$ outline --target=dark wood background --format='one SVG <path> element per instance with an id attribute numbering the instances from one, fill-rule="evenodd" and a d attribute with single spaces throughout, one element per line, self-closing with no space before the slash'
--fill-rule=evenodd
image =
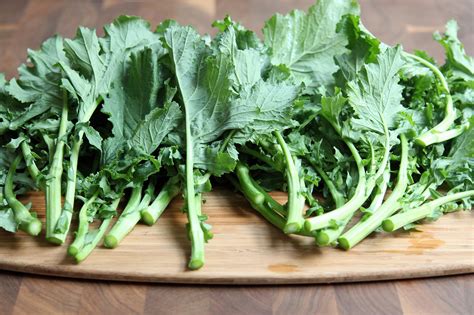
<path id="1" fill-rule="evenodd" d="M 162 314 L 401 314 L 474 314 L 474 275 L 427 279 L 351 284 L 283 286 L 261 286 L 247 287 L 146 284 L 75 280 L 26 275 L 0 271 L 0 314 L 104 313 L 113 314 L 157 313 Z M 182 23 L 195 25 L 200 32 L 213 32 L 210 26 L 211 21 L 229 14 L 249 28 L 260 31 L 263 21 L 275 12 L 285 13 L 294 8 L 306 8 L 314 1 L 302 0 L 284 0 L 280 1 L 264 0 L 175 0 L 171 1 L 99 0 L 84 1 L 32 0 L 0 0 L 0 70 L 10 77 L 15 76 L 18 65 L 26 59 L 26 48 L 37 48 L 43 40 L 55 33 L 72 38 L 78 25 L 100 28 L 119 14 L 139 15 L 149 20 L 153 27 L 165 18 L 173 18 Z M 401 43 L 407 50 L 424 49 L 442 62 L 443 50 L 430 36 L 436 30 L 441 30 L 448 19 L 455 18 L 461 26 L 460 36 L 469 54 L 474 55 L 474 0 L 361 0 L 363 22 L 373 33 L 389 44 Z"/>

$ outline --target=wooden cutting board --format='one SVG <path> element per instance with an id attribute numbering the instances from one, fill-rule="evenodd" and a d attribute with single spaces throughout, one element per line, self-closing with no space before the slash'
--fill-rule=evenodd
<path id="1" fill-rule="evenodd" d="M 0 231 L 0 269 L 47 275 L 82 278 L 152 282 L 190 283 L 247 284 L 319 283 L 398 279 L 469 273 L 474 272 L 474 217 L 470 211 L 449 214 L 435 222 L 422 225 L 419 232 L 376 233 L 348 252 L 332 248 L 317 248 L 311 239 L 283 234 L 254 212 L 243 197 L 225 189 L 207 195 L 203 210 L 209 217 L 215 236 L 206 246 L 206 265 L 199 271 L 188 271 L 186 265 L 190 250 L 184 227 L 186 216 L 180 212 L 182 200 L 175 200 L 155 226 L 138 225 L 116 249 L 97 248 L 86 261 L 78 265 L 66 254 L 66 246 L 51 245 L 44 240 L 44 235 L 34 238 L 22 233 L 12 234 Z M 32 201 L 34 210 L 38 212 L 40 217 L 44 218 L 44 200 L 41 194 L 32 194 L 23 199 Z M 283 203 L 286 196 L 282 193 L 274 193 L 275 198 Z"/>

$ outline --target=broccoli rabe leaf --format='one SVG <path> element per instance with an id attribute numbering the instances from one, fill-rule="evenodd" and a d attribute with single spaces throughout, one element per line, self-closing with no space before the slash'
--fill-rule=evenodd
<path id="1" fill-rule="evenodd" d="M 216 176 L 220 176 L 233 170 L 236 165 L 237 157 L 231 154 L 226 150 L 222 151 L 219 144 L 221 144 L 220 142 L 216 142 L 217 145 L 199 145 L 195 146 L 194 151 L 195 160 L 194 161 L 194 167 L 205 170 L 211 173 Z"/>
<path id="2" fill-rule="evenodd" d="M 103 140 L 99 132 L 89 125 L 85 123 L 84 125 L 80 126 L 76 126 L 76 128 L 83 130 L 86 137 L 89 142 L 89 144 L 95 148 L 100 151 L 102 150 L 102 140 Z"/>
<path id="3" fill-rule="evenodd" d="M 401 104 L 402 98 L 402 86 L 398 84 L 399 80 L 398 72 L 404 64 L 401 55 L 401 47 L 395 48 L 388 48 L 377 57 L 377 63 L 364 65 L 360 72 L 357 80 L 348 83 L 348 99 L 357 116 L 353 121 L 356 126 L 363 129 L 373 131 L 380 134 L 385 134 L 386 130 L 396 126 L 398 114 L 405 109 Z"/>
<path id="4" fill-rule="evenodd" d="M 63 39 L 57 35 L 44 42 L 39 50 L 28 50 L 28 57 L 32 64 L 31 66 L 24 64 L 19 67 L 19 79 L 13 78 L 5 89 L 10 95 L 23 104 L 21 106 L 12 102 L 7 102 L 12 115 L 9 127 L 11 129 L 16 129 L 32 119 L 50 110 L 59 111 L 62 105 L 63 99 L 63 93 L 60 85 L 61 75 L 60 70 L 56 65 L 59 61 L 68 64 L 63 50 Z"/>
<path id="5" fill-rule="evenodd" d="M 71 66 L 61 62 L 59 63 L 66 76 L 63 80 L 63 86 L 78 102 L 77 114 L 79 122 L 87 122 L 92 115 L 97 105 L 97 99 L 101 93 L 106 93 L 98 89 L 106 67 L 103 58 L 100 54 L 101 48 L 95 31 L 81 26 L 77 31 L 75 40 L 65 40 L 64 49 Z"/>
<path id="6" fill-rule="evenodd" d="M 232 20 L 228 15 L 222 20 L 213 21 L 212 26 L 219 29 L 220 33 L 216 35 L 216 40 L 220 41 L 218 37 L 225 33 L 225 31 L 232 29 L 234 32 L 235 39 L 235 43 L 239 50 L 244 50 L 251 49 L 264 50 L 263 44 L 255 32 L 247 29 L 242 25 Z M 233 45 L 234 44 L 231 40 L 230 44 Z"/>
<path id="7" fill-rule="evenodd" d="M 148 22 L 136 17 L 121 16 L 110 25 L 105 27 L 105 37 L 99 41 L 95 31 L 82 27 L 78 29 L 75 40 L 65 40 L 65 48 L 66 54 L 72 67 L 60 63 L 68 79 L 63 81 L 63 85 L 79 101 L 78 114 L 78 119 L 82 122 L 90 119 L 101 98 L 104 98 L 109 91 L 112 83 L 120 76 L 123 66 L 129 56 L 133 51 L 141 49 L 145 46 L 151 47 L 160 46 L 158 35 L 150 31 Z"/>
<path id="8" fill-rule="evenodd" d="M 306 86 L 330 85 L 334 80 L 332 74 L 338 70 L 333 57 L 347 52 L 346 46 L 348 42 L 347 34 L 337 33 L 336 28 L 342 16 L 352 13 L 358 13 L 359 9 L 356 2 L 348 0 L 321 0 L 304 12 L 295 10 L 285 16 L 277 14 L 265 23 L 263 30 L 266 45 L 270 48 L 271 64 L 276 65 L 284 64 L 292 70 L 299 82 L 304 82 Z"/>
<path id="9" fill-rule="evenodd" d="M 164 37 L 165 42 L 168 47 L 183 104 L 186 114 L 186 124 L 190 125 L 191 136 L 194 142 L 207 143 L 217 139 L 229 126 L 228 102 L 232 93 L 231 88 L 231 82 L 229 78 L 231 67 L 230 59 L 223 54 L 211 55 L 210 49 L 198 33 L 191 27 L 172 26 L 166 30 Z"/>
<path id="10" fill-rule="evenodd" d="M 161 47 L 154 48 L 146 48 L 141 51 L 131 54 L 130 58 L 124 65 L 124 70 L 119 77 L 114 80 L 110 93 L 104 100 L 103 112 L 109 115 L 109 119 L 113 126 L 112 132 L 114 137 L 128 139 L 132 137 L 137 127 L 143 120 L 148 113 L 158 105 L 157 98 L 159 90 L 163 87 L 164 81 L 164 76 L 162 72 L 162 68 L 157 60 L 165 53 Z"/>
<path id="11" fill-rule="evenodd" d="M 338 25 L 340 33 L 345 33 L 348 38 L 348 46 L 349 52 L 342 55 L 335 56 L 335 61 L 339 69 L 334 75 L 336 80 L 337 85 L 343 88 L 347 82 L 354 80 L 364 64 L 375 62 L 377 56 L 380 51 L 380 41 L 371 34 L 367 32 L 360 21 L 360 17 L 355 15 L 348 15 L 343 17 L 339 25 Z"/>
<path id="12" fill-rule="evenodd" d="M 345 98 L 339 90 L 334 96 L 323 96 L 321 99 L 321 109 L 320 113 L 340 134 L 342 127 L 342 123 L 340 120 L 340 116 L 344 108 L 347 103 L 347 98 Z"/>
<path id="13" fill-rule="evenodd" d="M 218 52 L 213 54 L 210 49 L 196 32 L 192 28 L 175 26 L 168 29 L 165 35 L 165 41 L 170 49 L 170 53 L 173 60 L 180 91 L 187 114 L 187 121 L 190 125 L 191 135 L 194 143 L 209 143 L 218 139 L 226 129 L 240 129 L 249 126 L 255 130 L 268 130 L 279 127 L 274 124 L 288 121 L 291 102 L 296 97 L 297 89 L 293 86 L 282 84 L 275 84 L 263 81 L 260 75 L 260 67 L 245 66 L 241 68 L 233 66 L 232 59 L 241 52 L 247 53 L 255 58 L 259 55 L 249 50 L 228 49 L 225 53 Z M 236 96 L 232 89 L 240 89 L 240 95 Z M 236 77 L 237 83 L 231 80 Z"/>
<path id="14" fill-rule="evenodd" d="M 16 222 L 14 213 L 12 209 L 7 206 L 0 204 L 0 228 L 13 233 L 17 231 L 18 227 L 18 223 Z"/>
<path id="15" fill-rule="evenodd" d="M 233 119 L 232 125 L 239 126 L 247 125 L 251 128 L 253 132 L 263 133 L 267 133 L 275 130 L 284 129 L 291 125 L 291 104 L 297 94 L 298 89 L 293 86 L 283 83 L 273 83 L 262 81 L 261 79 L 250 88 L 246 88 L 241 91 L 239 98 L 233 101 L 230 115 Z"/>
<path id="16" fill-rule="evenodd" d="M 455 139 L 448 156 L 436 159 L 432 164 L 432 169 L 446 180 L 450 187 L 461 187 L 466 190 L 470 190 L 474 189 L 474 118 L 471 118 L 471 124 L 470 128 L 457 138 Z"/>
<path id="17" fill-rule="evenodd" d="M 167 134 L 177 127 L 182 116 L 179 106 L 174 102 L 166 104 L 163 108 L 155 108 L 147 115 L 144 118 L 137 127 L 134 133 L 127 143 L 131 147 L 137 148 L 149 154 L 153 153 L 160 145 Z"/>
<path id="18" fill-rule="evenodd" d="M 450 71 L 452 75 L 453 79 L 459 79 L 469 81 L 474 81 L 474 59 L 465 52 L 463 44 L 459 40 L 457 36 L 458 28 L 456 21 L 452 20 L 446 24 L 446 32 L 443 34 L 435 33 L 434 38 L 445 48 L 446 54 L 446 63 L 443 67 L 445 71 Z"/>
<path id="19" fill-rule="evenodd" d="M 164 86 L 164 76 L 162 72 L 162 67 L 159 63 L 159 59 L 164 53 L 162 46 L 155 45 L 154 49 L 146 47 L 142 50 L 132 53 L 130 58 L 124 66 L 120 78 L 113 82 L 113 86 L 109 97 L 105 98 L 103 110 L 108 115 L 113 127 L 112 132 L 114 136 L 108 139 L 105 146 L 106 155 L 105 160 L 109 160 L 110 154 L 125 145 L 144 154 L 152 154 L 158 148 L 165 137 L 176 128 L 180 121 L 182 115 L 178 105 L 168 97 L 161 106 L 158 102 L 158 93 Z"/>
<path id="20" fill-rule="evenodd" d="M 128 55 L 133 52 L 141 49 L 146 46 L 149 47 L 161 46 L 159 42 L 160 40 L 158 35 L 150 31 L 150 24 L 145 20 L 135 16 L 120 16 L 112 23 L 104 27 L 105 36 L 99 40 L 101 47 L 105 53 L 104 60 L 107 67 L 104 74 L 102 82 L 105 89 L 119 76 L 122 70 L 122 66 L 124 61 L 123 55 Z"/>

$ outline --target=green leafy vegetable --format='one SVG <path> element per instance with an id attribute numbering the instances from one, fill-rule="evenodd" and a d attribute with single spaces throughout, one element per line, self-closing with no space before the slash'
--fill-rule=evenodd
<path id="1" fill-rule="evenodd" d="M 120 16 L 104 28 L 104 36 L 98 36 L 94 29 L 79 27 L 73 40 L 55 36 L 45 41 L 38 50 L 29 50 L 27 62 L 18 68 L 18 77 L 8 80 L 0 73 L 0 227 L 9 232 L 23 231 L 32 236 L 40 234 L 43 223 L 21 200 L 21 195 L 33 190 L 44 191 L 46 204 L 46 240 L 56 244 L 64 243 L 77 213 L 78 223 L 68 252 L 78 263 L 87 258 L 102 240 L 106 248 L 116 248 L 141 220 L 150 226 L 156 223 L 174 198 L 182 193 L 185 200 L 183 208 L 188 220 L 185 228 L 191 244 L 190 269 L 200 269 L 205 263 L 204 245 L 214 237 L 203 202 L 215 184 L 228 181 L 248 200 L 252 208 L 283 233 L 313 238 L 317 245 L 351 249 L 372 233 L 412 229 L 423 220 L 436 220 L 443 214 L 461 210 L 471 210 L 474 199 L 474 63 L 457 37 L 458 27 L 455 21 L 447 22 L 445 34 L 437 33 L 433 37 L 445 48 L 445 64 L 440 65 L 424 51 L 405 52 L 399 44 L 392 47 L 381 42 L 362 24 L 358 2 L 351 0 L 320 0 L 306 11 L 295 10 L 285 15 L 275 14 L 263 25 L 263 39 L 228 16 L 213 23 L 217 30 L 216 36 L 200 35 L 192 26 L 182 26 L 171 20 L 163 21 L 153 32 L 148 22 L 138 17 Z M 289 200 L 281 205 L 269 193 L 274 190 L 286 191 Z"/>

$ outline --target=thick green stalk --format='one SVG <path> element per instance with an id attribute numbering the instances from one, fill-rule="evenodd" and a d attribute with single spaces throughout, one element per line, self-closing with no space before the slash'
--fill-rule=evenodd
<path id="1" fill-rule="evenodd" d="M 344 231 L 347 225 L 353 217 L 353 213 L 347 217 L 348 218 L 343 219 L 336 229 L 330 228 L 323 229 L 318 231 L 316 235 L 316 241 L 319 246 L 326 246 L 332 244 L 334 244 Z M 365 212 L 372 212 L 379 207 L 383 202 L 385 195 L 389 178 L 390 173 L 388 167 L 386 172 L 383 176 L 384 178 L 382 183 L 376 187 L 375 194 L 370 205 Z M 367 191 L 371 191 L 370 187 Z M 388 174 L 388 177 L 385 175 Z"/>
<path id="2" fill-rule="evenodd" d="M 101 223 L 98 230 L 93 239 L 92 242 L 85 244 L 81 249 L 74 257 L 74 258 L 78 264 L 79 263 L 86 259 L 92 252 L 95 249 L 105 233 L 112 220 L 112 218 L 107 218 L 109 219 L 104 219 Z"/>
<path id="3" fill-rule="evenodd" d="M 386 173 L 389 164 L 390 154 L 390 140 L 389 131 L 386 124 L 384 122 L 384 152 L 383 157 L 380 163 L 377 163 L 375 159 L 375 155 L 372 145 L 371 148 L 371 165 L 370 176 L 368 176 L 366 193 L 367 198 L 369 198 L 381 177 Z M 373 174 L 374 168 L 377 168 L 377 173 Z"/>
<path id="4" fill-rule="evenodd" d="M 187 209 L 186 213 L 188 218 L 191 244 L 191 255 L 188 267 L 193 270 L 199 269 L 203 266 L 205 261 L 204 256 L 204 233 L 202 230 L 200 223 L 198 210 L 196 207 L 195 199 L 196 197 L 194 183 L 193 143 L 189 119 L 187 111 L 185 109 L 186 131 L 186 156 L 185 171 L 186 189 L 185 193 Z"/>
<path id="5" fill-rule="evenodd" d="M 18 155 L 14 160 L 10 166 L 5 182 L 4 191 L 4 197 L 10 207 L 13 211 L 15 216 L 15 220 L 19 226 L 20 229 L 33 236 L 37 235 L 41 232 L 42 225 L 41 221 L 34 217 L 28 210 L 16 197 L 13 190 L 13 179 L 17 168 L 23 156 Z"/>
<path id="6" fill-rule="evenodd" d="M 388 150 L 389 144 L 388 129 L 384 126 L 385 134 L 385 152 L 377 172 L 367 181 L 367 186 L 365 199 L 367 200 L 373 192 L 374 188 L 376 189 L 375 194 L 370 205 L 366 210 L 366 212 L 371 212 L 382 204 L 390 177 L 389 156 L 390 150 Z M 318 231 L 316 235 L 316 241 L 319 246 L 325 246 L 336 243 L 337 240 L 341 235 L 353 217 L 355 212 L 342 219 L 336 228 L 326 228 Z M 373 175 L 377 166 L 376 164 L 374 151 L 371 145 L 371 162 L 370 171 Z M 381 182 L 378 184 L 376 183 L 382 178 Z"/>
<path id="7" fill-rule="evenodd" d="M 320 246 L 327 246 L 335 243 L 340 235 L 343 233 L 345 228 L 352 218 L 354 214 L 350 214 L 345 218 L 340 221 L 336 228 L 327 228 L 319 230 L 316 233 L 316 244 Z"/>
<path id="8" fill-rule="evenodd" d="M 286 175 L 288 187 L 288 201 L 287 206 L 288 210 L 287 221 L 283 231 L 287 234 L 298 233 L 302 228 L 304 223 L 303 212 L 305 200 L 301 193 L 300 181 L 298 172 L 295 165 L 293 156 L 292 155 L 280 132 L 273 132 L 283 152 L 286 164 Z"/>
<path id="9" fill-rule="evenodd" d="M 388 183 L 390 178 L 390 171 L 387 166 L 387 171 L 384 175 L 383 180 L 378 186 L 373 199 L 370 205 L 366 210 L 368 212 L 373 212 L 381 206 L 383 202 L 387 188 Z M 406 208 L 411 209 L 417 207 L 421 204 L 431 196 L 430 189 L 436 189 L 437 185 L 433 183 L 429 185 L 411 193 L 421 197 L 420 200 L 411 201 Z M 339 231 L 342 232 L 336 237 L 335 233 L 319 236 L 322 237 L 329 237 L 327 238 L 334 237 L 327 241 L 330 243 L 336 241 L 343 231 Z M 396 211 L 400 209 L 404 206 L 401 204 L 399 204 L 398 208 L 393 211 Z M 326 230 L 320 230 L 325 232 Z"/>
<path id="10" fill-rule="evenodd" d="M 428 146 L 432 144 L 438 143 L 455 137 L 461 133 L 458 132 L 449 132 L 449 128 L 453 125 L 456 118 L 456 113 L 453 105 L 453 101 L 450 92 L 448 84 L 444 76 L 438 68 L 434 65 L 428 61 L 413 54 L 405 53 L 406 56 L 415 60 L 430 69 L 439 80 L 444 90 L 446 99 L 445 116 L 442 121 L 432 128 L 426 132 L 418 136 L 415 140 L 416 143 L 422 146 Z"/>
<path id="11" fill-rule="evenodd" d="M 67 175 L 66 192 L 63 206 L 61 212 L 60 216 L 56 224 L 54 232 L 54 237 L 59 240 L 60 240 L 62 244 L 65 240 L 71 224 L 73 213 L 75 197 L 76 187 L 77 171 L 79 156 L 80 148 L 82 144 L 83 140 L 84 132 L 81 130 L 73 142 L 70 156 L 69 167 L 67 171 Z"/>
<path id="12" fill-rule="evenodd" d="M 143 183 L 135 185 L 132 191 L 131 195 L 125 208 L 116 222 L 104 239 L 104 246 L 108 248 L 116 248 L 122 239 L 127 235 L 140 219 L 140 209 L 138 209 L 141 202 L 141 197 L 142 193 Z M 127 222 L 133 223 L 136 215 L 137 216 L 136 223 L 132 225 Z"/>
<path id="13" fill-rule="evenodd" d="M 252 178 L 248 167 L 239 161 L 236 167 L 235 172 L 239 181 L 238 186 L 239 189 L 250 203 L 252 207 L 274 226 L 283 231 L 286 221 L 285 217 L 287 213 L 285 207 L 278 203 Z M 296 233 L 298 235 L 314 237 L 313 234 L 302 230 Z"/>
<path id="14" fill-rule="evenodd" d="M 397 230 L 408 224 L 418 221 L 425 218 L 431 214 L 435 209 L 447 203 L 474 196 L 474 190 L 470 190 L 441 197 L 425 204 L 417 208 L 408 210 L 404 212 L 399 213 L 392 216 L 382 222 L 382 226 L 385 231 L 390 232 Z"/>
<path id="15" fill-rule="evenodd" d="M 56 244 L 61 244 L 64 242 L 64 238 L 58 237 L 55 233 L 55 228 L 61 214 L 61 179 L 63 171 L 63 161 L 64 147 L 67 129 L 68 113 L 67 95 L 65 92 L 63 98 L 63 104 L 59 129 L 54 154 L 50 164 L 49 173 L 45 183 L 46 207 L 46 239 L 50 242 Z"/>
<path id="16" fill-rule="evenodd" d="M 253 208 L 258 212 L 267 220 L 273 225 L 279 229 L 283 231 L 286 224 L 285 218 L 280 215 L 276 212 L 271 210 L 265 206 L 265 197 L 259 189 L 255 186 L 253 178 L 251 178 L 248 167 L 238 161 L 235 171 L 239 181 L 242 192 Z"/>
<path id="17" fill-rule="evenodd" d="M 325 213 L 322 215 L 306 219 L 305 226 L 306 231 L 311 231 L 318 230 L 329 227 L 332 221 L 341 222 L 354 213 L 361 207 L 367 198 L 366 193 L 367 182 L 366 179 L 366 175 L 362 160 L 357 150 L 352 142 L 346 142 L 346 144 L 349 148 L 353 156 L 357 166 L 358 172 L 358 177 L 359 177 L 355 192 L 352 198 L 342 206 L 332 211 Z"/>
<path id="18" fill-rule="evenodd" d="M 285 218 L 287 216 L 288 212 L 287 213 L 287 208 L 280 204 L 251 177 L 249 172 L 248 176 L 252 180 L 248 182 L 253 186 L 252 191 L 258 191 L 264 199 L 263 202 L 266 208 L 275 212 L 280 216 Z M 249 188 L 248 184 L 246 187 Z"/>
<path id="19" fill-rule="evenodd" d="M 334 244 L 343 232 L 347 225 L 353 217 L 353 213 L 347 217 L 348 218 L 343 219 L 336 229 L 330 228 L 323 229 L 318 231 L 316 235 L 316 241 L 319 246 L 326 246 L 332 244 Z M 372 212 L 376 209 L 380 207 L 383 202 L 385 195 L 390 175 L 389 167 L 387 167 L 385 172 L 382 176 L 382 181 L 377 186 L 372 201 L 370 205 L 365 212 Z"/>
<path id="20" fill-rule="evenodd" d="M 72 219 L 74 208 L 76 189 L 77 172 L 80 149 L 83 142 L 84 131 L 80 130 L 74 139 L 73 142 L 69 159 L 69 167 L 67 171 L 67 178 L 65 200 L 60 215 L 54 228 L 54 234 L 52 237 L 62 243 L 65 241 Z M 78 124 L 86 123 L 90 120 L 98 105 L 102 102 L 102 98 L 100 95 L 96 100 L 94 106 L 87 106 L 88 111 L 79 116 Z"/>
<path id="21" fill-rule="evenodd" d="M 158 195 L 152 203 L 147 207 L 141 210 L 141 219 L 148 225 L 153 225 L 158 219 L 169 204 L 180 191 L 179 181 L 177 177 L 171 177 L 163 187 Z"/>
<path id="22" fill-rule="evenodd" d="M 93 237 L 91 241 L 84 244 L 84 245 L 80 250 L 75 256 L 75 259 L 78 263 L 82 261 L 90 255 L 92 251 L 98 244 L 104 235 L 106 231 L 112 220 L 112 218 L 108 218 L 103 220 L 100 225 L 99 229 L 95 231 L 89 232 L 87 233 L 92 233 Z M 120 201 L 120 197 L 112 203 L 111 208 L 116 209 Z"/>
<path id="23" fill-rule="evenodd" d="M 282 216 L 286 217 L 288 213 L 287 209 L 279 203 L 272 198 L 263 188 L 252 179 L 255 189 L 259 190 L 261 194 L 265 199 L 265 201 L 270 208 L 277 212 Z M 264 162 L 269 166 L 278 171 L 281 171 L 281 167 L 280 167 L 271 159 L 265 155 L 257 151 L 244 146 L 241 148 L 241 152 L 248 154 Z M 235 184 L 233 185 L 238 187 Z"/>
<path id="24" fill-rule="evenodd" d="M 316 235 L 316 243 L 320 246 L 326 246 L 330 244 L 334 244 L 344 231 L 344 230 L 351 220 L 353 216 L 353 214 L 343 220 L 341 224 L 335 229 L 330 228 L 319 230 Z M 369 206 L 365 212 L 372 212 L 379 208 L 382 204 L 387 190 L 388 183 L 390 180 L 390 168 L 388 164 L 382 177 L 381 181 L 376 188 L 375 193 Z M 371 191 L 370 187 L 367 191 Z"/>
<path id="25" fill-rule="evenodd" d="M 416 140 L 417 143 L 423 146 L 427 146 L 431 144 L 437 143 L 441 143 L 457 137 L 466 131 L 469 127 L 469 123 L 464 123 L 466 124 L 459 125 L 449 130 L 443 131 L 445 132 L 432 132 L 429 136 L 429 138 L 424 138 L 420 140 Z"/>
<path id="26" fill-rule="evenodd" d="M 72 244 L 68 248 L 68 255 L 75 256 L 81 250 L 84 245 L 86 235 L 87 235 L 89 227 L 89 220 L 88 211 L 90 207 L 95 201 L 99 194 L 98 190 L 95 194 L 84 203 L 79 212 L 79 223 L 75 238 Z"/>
<path id="27" fill-rule="evenodd" d="M 316 243 L 320 246 L 326 246 L 335 243 L 339 237 L 344 231 L 345 228 L 352 218 L 354 213 L 352 213 L 345 218 L 338 224 L 337 228 L 327 228 L 319 230 L 316 234 Z M 385 189 L 379 190 L 373 200 L 369 209 L 378 205 L 382 203 L 385 192 L 386 186 Z M 338 205 L 336 201 L 336 207 L 339 208 L 344 204 L 345 200 L 342 198 L 342 204 L 340 200 Z M 341 192 L 337 191 L 339 194 Z"/>
<path id="28" fill-rule="evenodd" d="M 405 193 L 408 183 L 408 143 L 405 135 L 401 134 L 400 136 L 401 144 L 401 160 L 397 179 L 397 183 L 391 194 L 384 203 L 365 220 L 361 221 L 341 236 L 338 240 L 339 246 L 346 250 L 351 248 L 357 244 L 367 236 L 381 226 L 383 220 L 391 215 L 400 208 L 401 203 L 400 199 Z"/>
<path id="29" fill-rule="evenodd" d="M 365 170 L 360 155 L 352 142 L 345 141 L 355 159 L 358 170 L 359 180 L 353 197 L 345 204 L 339 207 L 336 204 L 336 209 L 323 215 L 305 220 L 305 230 L 310 231 L 319 230 L 316 234 L 316 241 L 318 245 L 323 246 L 334 243 L 342 233 L 354 214 L 363 204 L 369 197 L 377 182 L 377 179 L 384 174 L 386 167 L 388 163 L 390 150 L 388 149 L 390 144 L 389 140 L 389 132 L 385 124 L 384 126 L 385 138 L 385 152 L 377 172 L 367 180 Z M 371 153 L 372 159 L 370 173 L 375 172 L 376 166 L 373 147 L 371 146 Z M 342 135 L 341 127 L 330 120 L 328 121 L 339 135 Z M 328 228 L 332 220 L 338 222 L 338 228 Z"/>

